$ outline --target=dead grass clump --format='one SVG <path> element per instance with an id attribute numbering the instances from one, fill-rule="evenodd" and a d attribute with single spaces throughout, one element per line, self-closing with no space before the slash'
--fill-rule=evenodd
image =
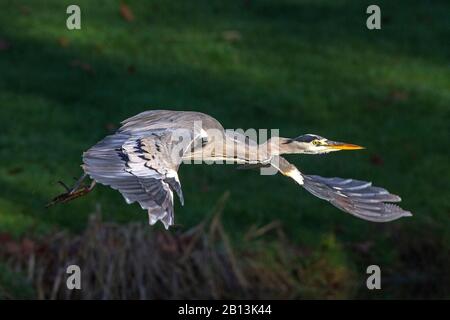
<path id="1" fill-rule="evenodd" d="M 303 251 L 288 243 L 279 222 L 274 222 L 261 228 L 253 226 L 240 243 L 245 243 L 238 250 L 233 246 L 222 225 L 220 215 L 227 197 L 226 194 L 219 202 L 212 219 L 184 232 L 159 231 L 142 224 L 119 225 L 102 221 L 98 213 L 92 216 L 84 233 L 76 236 L 63 232 L 35 240 L 25 239 L 17 241 L 6 239 L 0 247 L 0 259 L 12 270 L 24 274 L 35 289 L 38 299 L 178 299 L 268 298 L 272 299 L 299 298 L 302 286 L 300 276 L 309 268 L 302 265 Z M 74 263 L 82 269 L 81 290 L 68 290 L 66 284 L 66 267 Z M 336 281 L 343 282 L 348 281 L 347 277 L 332 277 L 333 286 L 341 287 Z M 267 232 L 274 234 L 276 238 L 266 239 Z"/>

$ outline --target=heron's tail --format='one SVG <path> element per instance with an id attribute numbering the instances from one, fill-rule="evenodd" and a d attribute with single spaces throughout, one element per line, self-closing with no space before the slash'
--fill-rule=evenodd
<path id="1" fill-rule="evenodd" d="M 398 206 L 388 202 L 397 202 L 402 201 L 400 197 L 390 193 L 385 189 L 372 186 L 372 183 L 358 180 L 337 178 L 326 178 L 314 175 L 303 175 L 303 187 L 315 196 L 328 201 L 336 207 L 362 219 L 377 222 L 386 222 L 395 220 L 401 217 L 412 216 L 411 212 L 404 210 Z"/>

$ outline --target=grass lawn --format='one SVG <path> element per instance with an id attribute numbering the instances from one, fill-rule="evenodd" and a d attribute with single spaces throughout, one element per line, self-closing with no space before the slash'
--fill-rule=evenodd
<path id="1" fill-rule="evenodd" d="M 45 202 L 62 191 L 55 181 L 70 181 L 81 174 L 81 153 L 116 128 L 120 121 L 141 111 L 152 109 L 197 110 L 212 115 L 227 128 L 280 128 L 280 136 L 293 137 L 305 133 L 315 133 L 331 139 L 359 144 L 368 149 L 358 152 L 342 152 L 325 156 L 288 156 L 303 172 L 328 176 L 350 177 L 370 181 L 402 196 L 402 207 L 413 212 L 415 217 L 381 225 L 359 220 L 312 196 L 287 178 L 280 176 L 260 176 L 257 172 L 236 170 L 231 166 L 182 166 L 179 172 L 186 201 L 184 208 L 176 205 L 176 221 L 186 229 L 202 221 L 224 192 L 229 191 L 230 197 L 223 215 L 224 224 L 235 240 L 253 224 L 261 226 L 278 218 L 291 240 L 315 248 L 332 238 L 338 245 L 336 250 L 346 257 L 341 263 L 364 277 L 367 264 L 378 264 L 391 275 L 385 293 L 377 295 L 361 291 L 358 296 L 396 297 L 415 296 L 450 297 L 450 173 L 449 169 L 450 105 L 450 3 L 446 1 L 378 1 L 383 17 L 381 30 L 369 31 L 365 26 L 369 2 L 336 0 L 224 1 L 126 1 L 135 18 L 130 21 L 121 16 L 118 1 L 75 1 L 82 9 L 82 30 L 66 30 L 66 7 L 74 1 L 24 1 L 5 0 L 0 3 L 0 230 L 17 235 L 27 232 L 47 233 L 63 228 L 79 233 L 85 226 L 89 215 L 100 204 L 105 219 L 122 223 L 133 220 L 147 223 L 147 215 L 136 205 L 127 205 L 116 191 L 100 186 L 88 197 L 46 210 Z M 352 249 L 364 245 L 369 248 L 365 253 Z M 431 292 L 422 291 L 427 285 Z"/>

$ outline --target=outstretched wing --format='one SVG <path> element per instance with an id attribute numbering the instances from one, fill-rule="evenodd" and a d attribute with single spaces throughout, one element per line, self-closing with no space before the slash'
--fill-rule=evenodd
<path id="1" fill-rule="evenodd" d="M 308 191 L 314 195 L 329 202 L 333 205 L 341 210 L 349 213 L 362 219 L 377 222 L 386 222 L 398 219 L 398 218 L 412 215 L 410 211 L 406 211 L 391 202 L 401 202 L 400 197 L 391 193 L 383 188 L 372 186 L 372 183 L 353 179 L 331 178 L 326 178 L 315 175 L 306 175 L 301 173 L 297 168 L 282 157 L 274 157 L 271 164 L 285 175 L 291 177 Z"/>
<path id="2" fill-rule="evenodd" d="M 365 220 L 376 222 L 386 222 L 398 219 L 398 218 L 412 215 L 411 213 L 390 202 L 400 202 L 401 198 L 399 196 L 392 194 L 384 188 L 372 186 L 372 183 L 353 179 L 331 178 L 326 178 L 314 175 L 303 175 L 304 182 L 303 187 L 315 196 L 328 201 L 336 207 L 342 210 Z"/>
<path id="3" fill-rule="evenodd" d="M 177 193 L 182 204 L 184 202 L 180 183 L 177 172 L 183 154 L 196 143 L 203 138 L 200 133 L 191 128 L 177 133 L 177 137 L 183 135 L 184 141 L 180 141 L 181 146 L 174 141 L 174 130 L 180 130 L 167 124 L 161 125 L 154 125 L 153 129 L 148 121 L 144 130 L 132 122 L 136 126 L 132 127 L 126 125 L 115 134 L 107 137 L 83 154 L 83 169 L 91 178 L 120 192 L 129 204 L 138 202 L 142 208 L 148 211 L 150 225 L 154 224 L 160 220 L 166 228 L 174 224 L 173 192 Z"/>

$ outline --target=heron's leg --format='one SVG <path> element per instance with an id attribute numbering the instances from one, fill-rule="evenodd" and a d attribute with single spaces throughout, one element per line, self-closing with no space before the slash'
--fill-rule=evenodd
<path id="1" fill-rule="evenodd" d="M 63 187 L 66 191 L 66 192 L 52 199 L 47 205 L 47 208 L 55 204 L 60 203 L 65 203 L 87 194 L 92 191 L 96 184 L 95 180 L 92 181 L 90 185 L 83 184 L 83 181 L 86 179 L 87 175 L 83 174 L 76 182 L 72 188 L 67 187 L 67 186 L 64 182 L 60 181 L 59 182 Z"/>
<path id="2" fill-rule="evenodd" d="M 68 192 L 73 193 L 79 189 L 83 182 L 87 177 L 87 175 L 85 172 L 76 182 L 72 188 L 71 189 L 67 189 L 67 185 L 66 187 L 61 181 L 60 183 L 66 188 Z"/>

